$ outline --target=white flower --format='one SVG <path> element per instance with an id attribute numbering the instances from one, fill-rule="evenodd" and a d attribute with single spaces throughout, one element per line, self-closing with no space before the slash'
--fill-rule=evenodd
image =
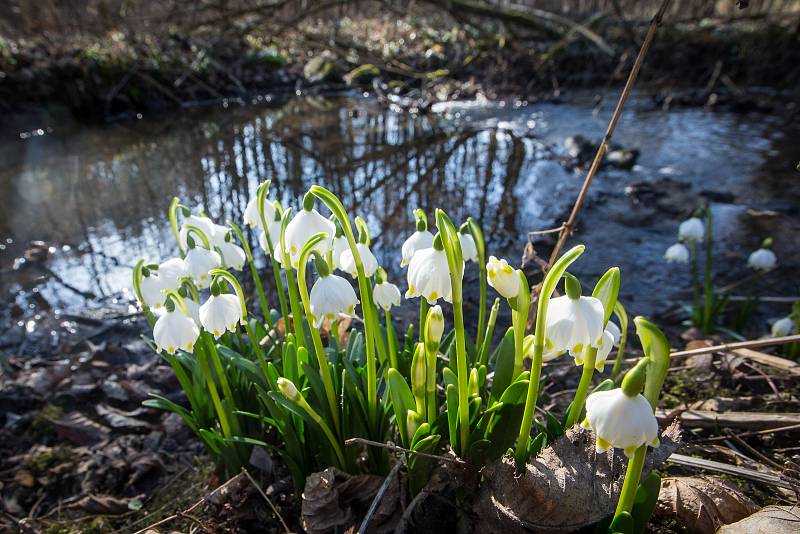
<path id="1" fill-rule="evenodd" d="M 213 224 L 213 229 L 210 235 L 206 236 L 209 238 L 209 242 L 212 247 L 220 246 L 226 242 L 226 235 L 232 230 L 228 227 L 223 225 Z"/>
<path id="2" fill-rule="evenodd" d="M 258 209 L 257 196 L 250 199 L 247 204 L 244 214 L 244 223 L 253 228 L 257 227 L 263 229 Z M 273 204 L 267 200 L 265 195 L 263 208 L 264 218 L 268 226 L 269 227 L 274 226 L 275 218 L 275 208 Z"/>
<path id="3" fill-rule="evenodd" d="M 217 252 L 197 246 L 188 251 L 185 258 L 186 270 L 188 275 L 191 276 L 198 288 L 206 288 L 210 282 L 210 277 L 208 273 L 213 269 L 218 268 L 222 265 L 222 260 Z"/>
<path id="4" fill-rule="evenodd" d="M 607 328 L 606 328 L 601 338 L 601 342 L 597 348 L 597 351 L 595 359 L 595 369 L 600 372 L 602 372 L 607 359 L 614 345 L 614 337 L 612 332 Z M 584 352 L 574 358 L 576 365 L 584 365 Z M 610 325 L 614 323 L 607 323 Z"/>
<path id="5" fill-rule="evenodd" d="M 645 444 L 654 447 L 658 447 L 658 424 L 649 402 L 639 393 L 634 397 L 628 397 L 620 387 L 612 390 L 593 393 L 586 400 L 586 418 L 583 423 L 584 426 L 593 430 L 596 437 L 596 448 L 597 452 L 603 452 L 612 447 L 623 449 L 626 456 L 631 457 L 638 448 Z"/>
<path id="6" fill-rule="evenodd" d="M 462 252 L 462 255 L 464 262 L 470 261 L 477 262 L 478 258 L 478 253 L 476 245 L 472 235 L 469 233 L 465 233 L 459 232 L 458 236 Z"/>
<path id="7" fill-rule="evenodd" d="M 193 319 L 176 310 L 166 312 L 163 316 L 159 317 L 154 326 L 153 335 L 158 352 L 164 350 L 170 354 L 172 354 L 179 349 L 191 352 L 199 335 L 199 330 Z"/>
<path id="8" fill-rule="evenodd" d="M 280 263 L 282 262 L 282 256 L 283 256 L 280 242 L 281 224 L 275 224 L 269 227 L 269 235 L 274 252 L 274 259 Z M 259 235 L 259 245 L 266 254 L 269 255 L 269 250 L 266 233 L 262 230 Z"/>
<path id="9" fill-rule="evenodd" d="M 420 296 L 425 298 L 429 304 L 434 305 L 440 297 L 451 303 L 452 291 L 449 267 L 446 254 L 443 250 L 437 250 L 431 247 L 417 251 L 413 256 L 409 265 L 407 275 L 408 289 L 404 297 L 409 298 Z M 463 263 L 460 275 L 463 276 Z"/>
<path id="10" fill-rule="evenodd" d="M 600 348 L 602 344 L 604 313 L 602 302 L 598 298 L 582 296 L 574 300 L 567 295 L 551 299 L 546 319 L 545 340 L 545 350 L 561 352 L 568 350 L 573 357 L 578 357 L 583 355 L 586 348 L 590 346 Z"/>
<path id="11" fill-rule="evenodd" d="M 791 335 L 795 328 L 795 324 L 793 320 L 789 317 L 785 317 L 774 322 L 772 326 L 771 331 L 773 337 L 781 337 Z"/>
<path id="12" fill-rule="evenodd" d="M 242 311 L 240 301 L 236 295 L 228 293 L 229 294 L 221 294 L 216 296 L 212 294 L 209 298 L 199 309 L 199 316 L 202 326 L 216 338 L 220 337 L 225 331 L 235 332 L 237 323 L 240 323 L 242 319 Z"/>
<path id="13" fill-rule="evenodd" d="M 295 401 L 299 400 L 300 394 L 293 382 L 280 376 L 277 380 L 278 387 L 281 392 L 288 400 Z"/>
<path id="14" fill-rule="evenodd" d="M 621 330 L 614 322 L 610 321 L 606 325 L 606 331 L 610 333 L 613 338 L 613 345 L 618 347 L 621 336 Z"/>
<path id="15" fill-rule="evenodd" d="M 325 318 L 332 321 L 341 315 L 350 317 L 354 316 L 355 306 L 358 302 L 354 289 L 347 280 L 340 276 L 331 274 L 331 275 L 321 277 L 314 283 L 309 296 L 311 315 L 310 319 L 315 328 L 319 328 Z"/>
<path id="16" fill-rule="evenodd" d="M 313 249 L 319 252 L 325 258 L 328 248 L 332 246 L 332 240 L 335 233 L 335 227 L 334 223 L 324 217 L 314 209 L 308 211 L 302 208 L 288 224 L 286 228 L 284 237 L 286 246 L 290 256 L 290 260 L 293 268 L 297 269 L 300 254 L 307 241 L 314 235 L 323 231 L 328 234 L 328 238 L 321 241 Z"/>
<path id="17" fill-rule="evenodd" d="M 386 311 L 390 310 L 392 306 L 400 306 L 401 294 L 399 288 L 394 284 L 387 282 L 381 282 L 383 283 L 376 284 L 373 291 L 373 297 L 376 304 Z"/>
<path id="18" fill-rule="evenodd" d="M 488 282 L 499 294 L 508 299 L 514 298 L 519 294 L 521 283 L 520 275 L 509 265 L 505 259 L 498 260 L 495 256 L 491 256 L 486 266 L 488 277 Z"/>
<path id="19" fill-rule="evenodd" d="M 332 258 L 333 264 L 335 269 L 343 270 L 341 262 L 341 257 L 344 252 L 349 250 L 349 244 L 347 238 L 343 236 L 339 236 L 334 238 L 332 246 Z"/>
<path id="20" fill-rule="evenodd" d="M 360 256 L 366 277 L 370 277 L 375 273 L 379 266 L 376 258 L 367 245 L 363 243 L 357 243 L 356 247 Z M 357 277 L 357 269 L 352 251 L 349 247 L 343 251 L 340 257 L 340 269 L 354 277 Z"/>
<path id="21" fill-rule="evenodd" d="M 696 217 L 692 217 L 682 222 L 679 226 L 679 240 L 684 241 L 691 241 L 698 242 L 702 240 L 704 236 L 704 224 L 702 220 Z"/>
<path id="22" fill-rule="evenodd" d="M 162 292 L 166 287 L 162 278 L 155 272 L 151 271 L 149 275 L 142 278 L 140 287 L 143 301 L 141 304 L 150 308 L 158 310 L 164 303 L 166 299 L 166 295 Z"/>
<path id="23" fill-rule="evenodd" d="M 187 274 L 185 261 L 182 258 L 176 257 L 165 261 L 160 264 L 158 270 L 158 275 L 164 285 L 165 288 L 169 289 L 178 290 L 181 284 L 181 278 Z"/>
<path id="24" fill-rule="evenodd" d="M 774 268 L 777 263 L 776 255 L 769 249 L 761 248 L 751 253 L 748 259 L 748 266 L 756 270 L 768 271 Z"/>
<path id="25" fill-rule="evenodd" d="M 189 298 L 183 300 L 187 306 L 188 316 L 193 319 L 198 326 L 201 326 L 200 318 L 199 314 L 200 304 Z"/>
<path id="26" fill-rule="evenodd" d="M 402 246 L 402 256 L 401 267 L 409 265 L 416 251 L 417 251 L 433 247 L 434 235 L 426 229 L 421 231 L 417 230 L 410 237 L 406 239 Z"/>
<path id="27" fill-rule="evenodd" d="M 690 256 L 689 251 L 687 247 L 681 243 L 676 243 L 669 247 L 666 251 L 664 257 L 668 263 L 678 262 L 676 263 L 688 263 Z"/>
<path id="28" fill-rule="evenodd" d="M 245 264 L 246 258 L 244 250 L 236 244 L 226 241 L 216 246 L 221 254 L 222 260 L 225 266 L 232 268 L 235 270 L 241 270 Z"/>
<path id="29" fill-rule="evenodd" d="M 188 248 L 187 239 L 189 232 L 187 225 L 195 226 L 203 232 L 212 244 L 213 244 L 214 233 L 217 225 L 208 217 L 191 215 L 184 219 L 182 226 L 179 233 L 179 241 L 182 249 Z M 193 236 L 193 240 L 197 241 L 197 236 Z"/>

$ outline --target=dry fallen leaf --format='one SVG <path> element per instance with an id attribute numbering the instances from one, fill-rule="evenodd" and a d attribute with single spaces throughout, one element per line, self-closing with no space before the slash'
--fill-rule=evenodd
<path id="1" fill-rule="evenodd" d="M 759 508 L 735 486 L 722 478 L 711 476 L 695 476 L 693 477 L 671 477 L 663 479 L 655 514 L 661 516 L 675 519 L 691 533 L 702 533 L 715 532 L 720 526 L 735 522 L 755 512 Z"/>
<path id="2" fill-rule="evenodd" d="M 800 532 L 800 508 L 796 505 L 794 506 L 768 506 L 744 519 L 735 523 L 723 526 L 717 531 L 717 534 L 738 534 L 742 533 L 755 534 L 787 534 Z"/>

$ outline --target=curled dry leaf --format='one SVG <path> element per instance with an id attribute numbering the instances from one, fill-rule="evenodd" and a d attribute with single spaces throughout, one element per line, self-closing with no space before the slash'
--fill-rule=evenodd
<path id="1" fill-rule="evenodd" d="M 721 478 L 712 476 L 695 476 L 693 477 L 671 477 L 663 479 L 655 513 L 660 516 L 673 518 L 691 533 L 702 533 L 715 532 L 720 526 L 735 522 L 755 512 L 758 508 L 750 499 L 731 483 Z"/>
<path id="2" fill-rule="evenodd" d="M 506 457 L 490 464 L 483 469 L 485 481 L 476 501 L 476 515 L 480 518 L 475 531 L 484 533 L 511 534 L 519 532 L 570 532 L 593 524 L 613 514 L 619 495 L 628 461 L 620 450 L 612 450 L 605 453 L 596 453 L 594 435 L 588 430 L 575 426 L 543 451 L 528 464 L 525 472 L 517 474 L 514 460 Z M 643 476 L 662 463 L 680 447 L 680 426 L 674 422 L 661 436 L 661 446 L 648 452 Z"/>
<path id="3" fill-rule="evenodd" d="M 733 524 L 722 526 L 717 532 L 717 534 L 738 534 L 742 533 L 757 534 L 787 534 L 800 532 L 800 508 L 796 505 L 794 506 L 768 506 L 757 512 Z"/>

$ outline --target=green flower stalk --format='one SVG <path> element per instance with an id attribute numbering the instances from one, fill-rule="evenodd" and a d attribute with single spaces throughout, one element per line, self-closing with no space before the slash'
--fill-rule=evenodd
<path id="1" fill-rule="evenodd" d="M 500 299 L 496 298 L 491 308 L 486 330 L 477 360 L 479 365 L 488 365 L 490 343 L 492 338 L 500 305 Z"/>
<path id="2" fill-rule="evenodd" d="M 457 232 L 452 222 L 443 210 L 437 209 L 436 214 L 437 227 L 447 258 L 450 273 L 451 289 L 451 297 L 453 308 L 456 349 L 456 358 L 458 401 L 459 443 L 461 450 L 461 457 L 465 458 L 469 449 L 469 393 L 468 378 L 469 372 L 467 359 L 463 311 L 462 278 L 463 274 L 463 259 L 460 243 Z"/>
<path id="3" fill-rule="evenodd" d="M 479 311 L 476 339 L 476 346 L 481 348 L 485 336 L 487 293 L 487 280 L 485 250 L 485 241 L 484 236 L 479 224 L 470 216 L 460 230 L 463 234 L 466 231 L 470 233 L 476 246 L 477 254 L 477 263 L 479 270 L 479 286 L 480 290 Z"/>
<path id="4" fill-rule="evenodd" d="M 332 192 L 318 185 L 314 185 L 309 189 L 309 194 L 322 200 L 332 212 L 338 221 L 347 240 L 355 262 L 364 318 L 367 376 L 367 394 L 368 416 L 373 429 L 377 430 L 378 416 L 377 383 L 377 372 L 375 348 L 375 343 L 378 328 L 377 313 L 372 298 L 372 291 L 370 282 L 365 273 L 364 268 L 350 220 L 341 202 Z"/>
<path id="5" fill-rule="evenodd" d="M 436 393 L 436 381 L 437 360 L 440 344 L 444 329 L 444 320 L 441 307 L 437 305 L 430 308 L 426 321 L 426 328 L 424 334 L 424 354 L 425 376 L 425 400 L 426 412 L 424 412 L 427 422 L 433 424 L 438 414 L 438 409 Z"/>
<path id="6" fill-rule="evenodd" d="M 182 257 L 184 252 L 180 239 L 180 231 L 178 223 L 178 211 L 180 210 L 185 217 L 189 215 L 190 211 L 187 207 L 182 205 L 177 197 L 173 197 L 168 208 L 168 213 L 172 231 Z"/>
<path id="7" fill-rule="evenodd" d="M 261 280 L 255 265 L 252 251 L 241 229 L 233 221 L 228 221 L 228 224 L 232 229 L 241 243 L 249 265 L 251 276 L 254 282 L 265 321 L 271 330 L 272 326 L 272 322 L 266 297 Z"/>
<path id="8" fill-rule="evenodd" d="M 624 351 L 627 343 L 628 331 L 628 315 L 622 303 L 618 301 L 615 307 L 614 312 L 620 322 L 620 330 L 621 334 L 616 356 L 611 375 L 611 379 L 616 382 L 622 363 L 624 355 Z"/>
<path id="9" fill-rule="evenodd" d="M 146 302 L 142 293 L 142 289 L 141 285 L 144 274 L 147 268 L 144 259 L 140 259 L 135 265 L 132 274 L 132 283 L 135 295 L 141 306 L 151 329 L 155 323 L 156 319 Z"/>
<path id="10" fill-rule="evenodd" d="M 664 335 L 658 328 L 643 317 L 635 317 L 634 323 L 643 348 L 645 357 L 623 380 L 622 386 L 623 390 L 627 387 L 638 391 L 642 389 L 642 374 L 646 375 L 643 381 L 644 386 L 643 396 L 647 399 L 654 413 L 670 363 L 670 349 L 668 341 Z M 615 518 L 624 513 L 630 513 L 633 507 L 646 455 L 647 445 L 642 445 L 635 453 L 628 465 L 619 500 L 615 514 Z"/>
<path id="11" fill-rule="evenodd" d="M 544 351 L 547 310 L 551 296 L 558 282 L 568 267 L 572 263 L 582 254 L 585 249 L 584 245 L 578 245 L 565 253 L 553 266 L 545 277 L 539 297 L 536 320 L 531 370 L 524 411 L 515 452 L 515 456 L 518 466 L 522 466 L 526 462 L 535 408 L 538 399 L 539 387 L 541 376 L 542 359 Z"/>
<path id="12" fill-rule="evenodd" d="M 295 335 L 298 347 L 307 348 L 307 343 L 303 326 L 303 315 L 299 297 L 297 284 L 289 253 L 285 241 L 286 228 L 290 221 L 291 217 L 291 208 L 287 208 L 282 216 L 281 225 L 281 234 L 280 234 L 282 257 L 283 257 L 282 265 L 286 275 L 292 319 L 292 328 Z M 289 323 L 285 323 L 288 332 Z M 308 201 L 304 199 L 304 204 Z"/>
<path id="13" fill-rule="evenodd" d="M 520 279 L 520 287 L 518 296 L 508 301 L 512 309 L 512 322 L 514 335 L 515 351 L 515 356 L 512 380 L 516 379 L 522 371 L 522 368 L 525 352 L 523 347 L 530 303 L 530 292 L 527 280 L 522 270 L 517 270 L 517 274 Z"/>

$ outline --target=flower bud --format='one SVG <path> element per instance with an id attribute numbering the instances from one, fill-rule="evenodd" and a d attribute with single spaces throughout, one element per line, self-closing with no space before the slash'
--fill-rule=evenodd
<path id="1" fill-rule="evenodd" d="M 295 402 L 299 400 L 300 394 L 293 382 L 285 378 L 281 377 L 277 381 L 278 387 L 283 395 L 289 400 Z"/>
<path id="2" fill-rule="evenodd" d="M 432 343 L 437 345 L 440 343 L 444 329 L 444 322 L 442 310 L 440 305 L 436 305 L 431 307 L 428 311 L 425 323 L 425 333 L 424 338 L 427 345 Z"/>
<path id="3" fill-rule="evenodd" d="M 664 255 L 665 260 L 669 263 L 688 263 L 690 258 L 690 254 L 688 248 L 681 243 L 676 243 L 669 247 L 666 251 Z"/>
<path id="4" fill-rule="evenodd" d="M 704 222 L 699 218 L 693 217 L 681 223 L 679 227 L 679 239 L 682 241 L 691 241 L 698 242 L 702 240 L 704 236 Z"/>
<path id="5" fill-rule="evenodd" d="M 521 282 L 519 275 L 504 259 L 499 260 L 491 255 L 487 265 L 488 282 L 497 292 L 507 299 L 516 298 L 520 290 Z"/>

